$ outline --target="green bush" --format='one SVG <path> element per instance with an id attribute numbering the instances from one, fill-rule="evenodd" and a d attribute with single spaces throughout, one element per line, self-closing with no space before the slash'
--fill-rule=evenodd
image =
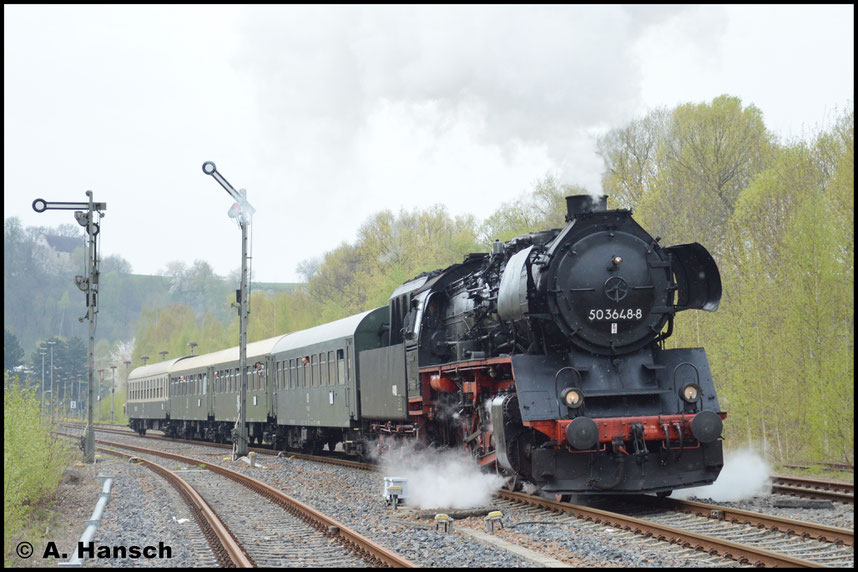
<path id="1" fill-rule="evenodd" d="M 57 437 L 50 434 L 49 422 L 40 419 L 40 402 L 32 390 L 20 388 L 16 379 L 9 380 L 7 375 L 4 385 L 4 554 L 9 554 L 20 534 L 26 530 L 28 520 L 34 509 L 56 491 L 64 470 L 71 461 L 72 448 Z"/>

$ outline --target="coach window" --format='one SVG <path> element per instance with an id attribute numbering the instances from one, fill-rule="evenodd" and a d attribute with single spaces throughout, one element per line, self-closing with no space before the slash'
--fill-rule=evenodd
<path id="1" fill-rule="evenodd" d="M 337 361 L 338 379 L 340 384 L 345 384 L 345 374 L 344 351 L 341 349 L 337 349 Z"/>
<path id="2" fill-rule="evenodd" d="M 345 373 L 347 380 L 350 376 L 350 356 L 348 351 L 346 351 L 345 354 Z"/>
<path id="3" fill-rule="evenodd" d="M 319 366 L 320 372 L 319 381 L 319 385 L 327 385 L 328 381 L 327 370 L 326 354 L 323 352 L 319 354 Z"/>

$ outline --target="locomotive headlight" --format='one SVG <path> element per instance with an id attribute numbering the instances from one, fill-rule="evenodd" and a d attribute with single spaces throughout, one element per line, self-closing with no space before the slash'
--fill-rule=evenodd
<path id="1" fill-rule="evenodd" d="M 579 389 L 573 388 L 568 388 L 563 391 L 562 395 L 562 399 L 566 406 L 570 408 L 576 409 L 580 407 L 583 403 L 583 393 Z"/>
<path id="2" fill-rule="evenodd" d="M 693 403 L 697 402 L 700 396 L 700 388 L 697 384 L 691 383 L 684 386 L 681 390 L 680 395 L 683 400 L 688 403 Z"/>

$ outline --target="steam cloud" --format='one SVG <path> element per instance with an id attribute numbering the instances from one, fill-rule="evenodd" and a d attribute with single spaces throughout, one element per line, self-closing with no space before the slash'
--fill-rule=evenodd
<path id="1" fill-rule="evenodd" d="M 490 504 L 493 493 L 504 485 L 505 478 L 498 475 L 482 472 L 474 459 L 461 450 L 417 449 L 410 443 L 387 451 L 384 455 L 382 465 L 384 477 L 403 477 L 407 479 L 408 499 L 404 502 L 409 506 L 417 508 L 451 508 L 462 509 Z"/>
<path id="2" fill-rule="evenodd" d="M 725 452 L 725 464 L 716 482 L 708 486 L 677 490 L 672 494 L 673 498 L 684 500 L 694 497 L 711 499 L 715 501 L 728 502 L 735 502 L 745 500 L 758 495 L 768 494 L 771 490 L 769 479 L 771 467 L 756 451 L 744 449 L 731 452 Z"/>

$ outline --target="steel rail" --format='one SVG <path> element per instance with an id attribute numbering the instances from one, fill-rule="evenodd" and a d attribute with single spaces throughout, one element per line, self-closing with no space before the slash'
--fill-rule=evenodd
<path id="1" fill-rule="evenodd" d="M 755 512 L 696 502 L 666 498 L 660 499 L 653 497 L 643 496 L 636 499 L 649 503 L 655 506 L 708 518 L 730 522 L 736 524 L 747 524 L 752 526 L 790 534 L 794 534 L 803 538 L 810 538 L 839 545 L 854 546 L 854 530 L 795 520 L 787 519 Z"/>
<path id="2" fill-rule="evenodd" d="M 385 548 L 344 525 L 278 490 L 262 482 L 232 470 L 197 459 L 163 451 L 157 451 L 135 446 L 98 440 L 97 442 L 110 446 L 122 448 L 140 453 L 151 454 L 198 466 L 202 465 L 207 469 L 238 482 L 283 507 L 330 534 L 334 535 L 344 542 L 356 548 L 358 552 L 365 554 L 380 564 L 391 567 L 411 568 L 415 566 L 412 562 Z"/>
<path id="3" fill-rule="evenodd" d="M 854 483 L 778 475 L 772 475 L 772 492 L 793 496 L 830 500 L 847 504 L 854 504 Z"/>
<path id="4" fill-rule="evenodd" d="M 772 475 L 772 478 L 775 483 L 782 484 L 793 485 L 811 488 L 817 488 L 842 492 L 847 493 L 854 494 L 854 483 L 841 481 L 837 481 L 780 475 Z"/>
<path id="5" fill-rule="evenodd" d="M 199 525 L 220 564 L 226 567 L 248 568 L 255 567 L 255 563 L 244 553 L 240 545 L 232 536 L 228 529 L 202 497 L 182 478 L 168 469 L 154 462 L 103 447 L 97 447 L 101 452 L 135 461 L 160 475 L 178 491 L 190 508 L 195 520 Z M 78 436 L 60 434 L 75 438 Z"/>
<path id="6" fill-rule="evenodd" d="M 854 504 L 854 495 L 835 491 L 813 489 L 801 486 L 791 486 L 787 485 L 772 484 L 772 492 L 785 495 L 815 499 L 830 500 L 847 504 Z"/>
<path id="7" fill-rule="evenodd" d="M 522 493 L 501 490 L 496 494 L 507 499 L 560 512 L 565 512 L 596 523 L 606 523 L 612 526 L 668 541 L 713 554 L 718 554 L 742 563 L 747 563 L 757 566 L 776 566 L 821 568 L 826 567 L 821 564 L 780 554 L 725 540 L 709 537 L 644 520 L 593 508 L 554 501 Z"/>

